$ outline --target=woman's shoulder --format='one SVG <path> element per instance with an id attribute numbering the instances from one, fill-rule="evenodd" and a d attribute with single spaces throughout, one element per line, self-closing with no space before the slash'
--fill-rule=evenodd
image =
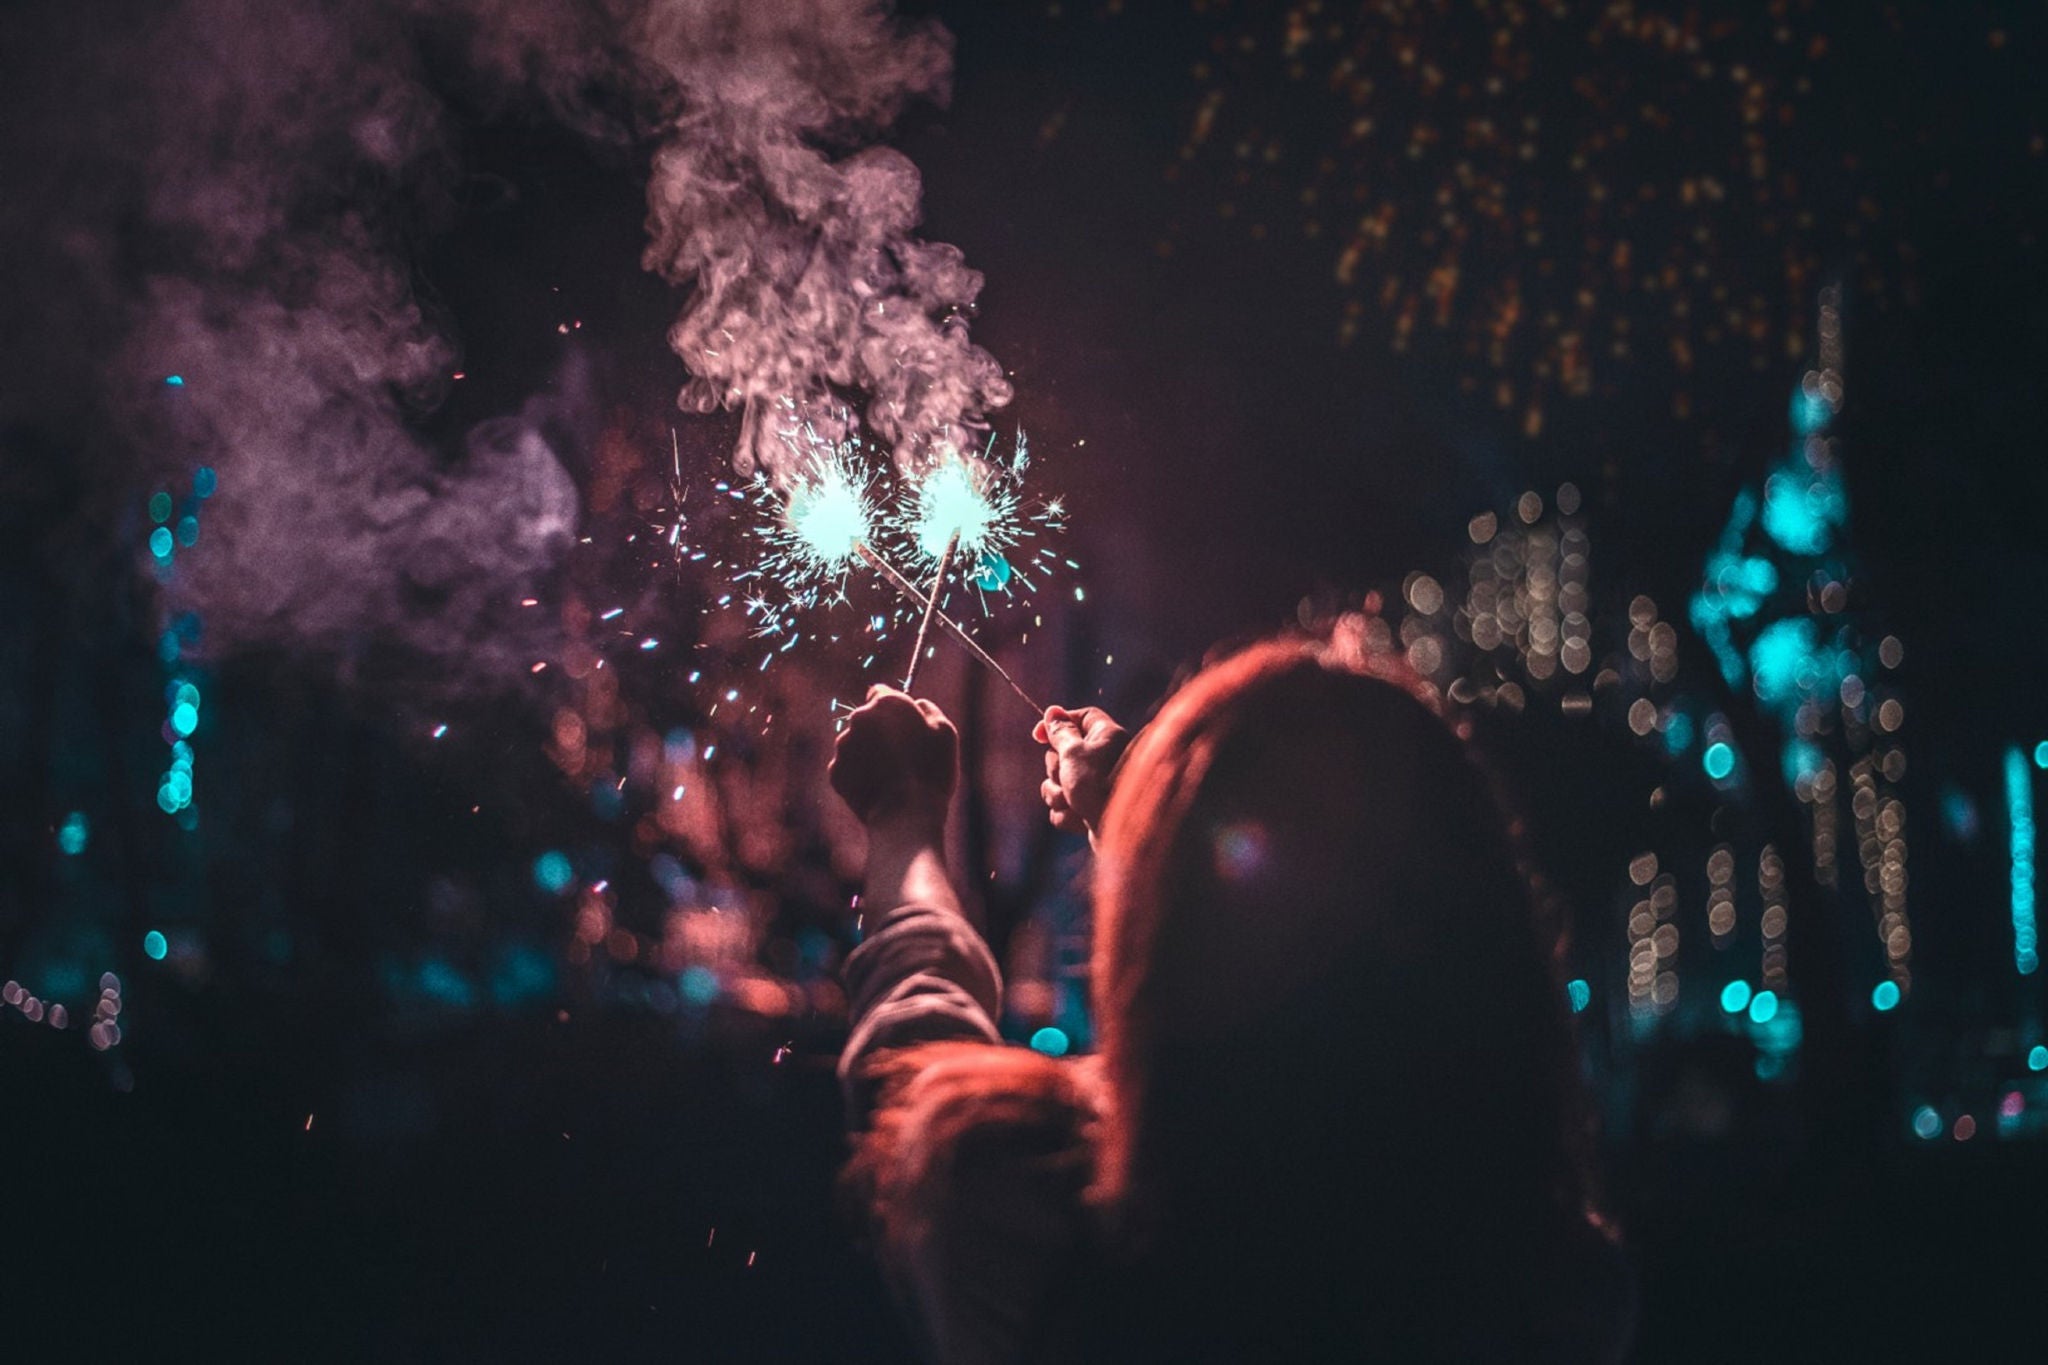
<path id="1" fill-rule="evenodd" d="M 912 1048 L 877 1059 L 881 1099 L 870 1128 L 858 1137 L 847 1177 L 886 1272 L 939 1359 L 1012 1360 L 1031 1357 L 1063 1278 L 1094 1237 L 1087 1195 L 1094 1175 L 1092 1134 L 1100 1113 L 1100 1075 L 1092 1060 L 1058 1061 L 1021 1048 L 949 1042 Z"/>
<path id="2" fill-rule="evenodd" d="M 1100 1116 L 1101 1077 L 1095 1059 L 1055 1060 L 1024 1048 L 948 1041 L 881 1054 L 868 1067 L 879 1097 L 869 1128 L 857 1136 L 849 1176 L 868 1198 L 873 1213 L 882 1221 L 929 1221 L 962 1195 L 962 1186 L 1014 1179 L 1071 1186 L 1077 1198 L 1093 1178 L 1092 1131 Z"/>

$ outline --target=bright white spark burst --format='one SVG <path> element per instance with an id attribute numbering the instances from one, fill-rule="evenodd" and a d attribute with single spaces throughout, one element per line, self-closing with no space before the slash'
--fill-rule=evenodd
<path id="1" fill-rule="evenodd" d="M 1020 484 L 1029 464 L 1028 438 L 1019 430 L 1008 462 L 996 459 L 993 434 L 980 459 L 947 450 L 911 491 L 907 508 L 892 516 L 890 530 L 907 547 L 909 559 L 928 568 L 936 566 L 957 535 L 957 550 L 940 593 L 947 592 L 956 578 L 975 589 L 985 616 L 990 592 L 1015 597 L 1035 590 L 1036 584 L 1015 563 L 1022 557 L 1028 569 L 1052 569 L 1051 549 L 1038 544 L 1027 557 L 1018 552 L 1044 532 L 1063 531 L 1066 511 L 1057 497 L 1031 509 L 1024 501 Z"/>
<path id="2" fill-rule="evenodd" d="M 948 449 L 921 480 L 901 483 L 891 474 L 878 492 L 878 461 L 857 436 L 831 442 L 807 424 L 787 436 L 797 471 L 774 481 L 762 476 L 740 486 L 718 482 L 713 490 L 745 505 L 753 552 L 731 567 L 736 591 L 717 598 L 716 609 L 737 605 L 750 621 L 754 638 L 774 641 L 758 661 L 760 671 L 808 637 L 863 645 L 863 668 L 872 665 L 899 628 L 915 629 L 919 615 L 906 600 L 876 584 L 880 597 L 862 596 L 867 577 L 861 558 L 862 546 L 898 564 L 926 590 L 938 590 L 942 608 L 961 620 L 957 588 L 971 588 L 982 619 L 991 616 L 994 596 L 1017 602 L 1036 590 L 1038 578 L 1075 565 L 1054 555 L 1046 537 L 1065 528 L 1066 507 L 1058 498 L 1027 506 L 1020 485 L 1029 461 L 1027 438 L 1019 432 L 1008 460 L 996 457 L 994 437 L 980 457 Z M 960 540 L 942 584 L 932 581 L 937 562 L 956 532 Z M 678 543 L 678 556 L 705 559 L 705 549 Z M 829 615 L 842 606 L 859 613 L 843 621 Z"/>
<path id="3" fill-rule="evenodd" d="M 990 544 L 1013 526 L 1017 499 L 1014 491 L 998 482 L 992 474 L 979 471 L 957 456 L 946 459 L 921 480 L 914 491 L 909 530 L 921 555 L 936 563 L 957 535 L 958 551 L 971 555 L 1000 546 Z"/>
<path id="4" fill-rule="evenodd" d="M 767 477 L 756 478 L 746 492 L 761 517 L 757 530 L 765 546 L 757 563 L 734 576 L 748 587 L 743 608 L 758 624 L 757 634 L 771 636 L 793 631 L 795 613 L 845 599 L 845 580 L 862 544 L 872 538 L 876 521 L 871 478 L 862 465 L 858 440 L 829 444 L 806 427 L 808 467 L 794 479 L 786 494 L 779 494 Z"/>
<path id="5" fill-rule="evenodd" d="M 867 491 L 857 471 L 840 451 L 823 459 L 811 479 L 792 488 L 787 501 L 786 520 L 792 550 L 814 561 L 823 572 L 841 571 L 856 557 L 859 546 L 871 537 L 873 518 Z"/>

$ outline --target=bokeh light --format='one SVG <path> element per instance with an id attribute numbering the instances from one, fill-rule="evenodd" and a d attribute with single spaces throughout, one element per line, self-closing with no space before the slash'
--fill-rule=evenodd
<path id="1" fill-rule="evenodd" d="M 2010 841 L 2010 909 L 2015 967 L 2020 975 L 2032 975 L 2039 967 L 2035 864 L 2036 834 L 2031 775 L 2021 749 L 2015 747 L 2008 750 L 2004 765 Z"/>
<path id="2" fill-rule="evenodd" d="M 549 850 L 536 857 L 533 867 L 533 879 L 536 887 L 549 894 L 559 894 L 567 890 L 574 879 L 574 870 L 569 858 L 559 850 Z"/>
<path id="3" fill-rule="evenodd" d="M 88 818 L 82 810 L 69 813 L 59 828 L 57 839 L 60 850 L 67 856 L 76 856 L 84 852 L 88 844 L 90 829 Z"/>
<path id="4" fill-rule="evenodd" d="M 1046 1026 L 1033 1031 L 1028 1044 L 1035 1050 L 1045 1055 L 1056 1057 L 1065 1055 L 1071 1045 L 1067 1034 L 1057 1027 Z"/>

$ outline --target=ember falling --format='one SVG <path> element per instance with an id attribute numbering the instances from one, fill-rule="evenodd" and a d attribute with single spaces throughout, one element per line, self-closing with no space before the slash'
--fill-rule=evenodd
<path id="1" fill-rule="evenodd" d="M 873 683 L 912 682 L 961 732 L 951 865 L 1005 972 L 1003 1035 L 1050 1057 L 1091 1053 L 1089 840 L 1047 827 L 1027 705 L 1099 706 L 1135 729 L 1218 643 L 1312 631 L 1344 658 L 1399 660 L 1455 711 L 1510 795 L 1567 941 L 1557 983 L 1590 1082 L 1605 1191 L 1639 1284 L 1634 1360 L 1957 1357 L 2033 1338 L 2022 1213 L 2048 1183 L 2048 978 L 2038 969 L 2036 818 L 2048 796 L 2042 430 L 2048 139 L 2036 90 L 2048 21 L 2010 5 L 1213 4 L 443 0 L 28 0 L 0 42 L 1 596 L 0 1049 L 11 1354 L 34 1360 L 200 1339 L 227 1358 L 914 1359 L 885 1291 L 834 1213 L 844 961 L 885 907 L 855 904 L 863 837 L 823 778 L 836 732 Z"/>

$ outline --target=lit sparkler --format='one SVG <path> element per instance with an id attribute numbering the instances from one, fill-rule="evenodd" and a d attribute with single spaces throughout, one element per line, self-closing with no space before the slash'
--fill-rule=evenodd
<path id="1" fill-rule="evenodd" d="M 858 554 L 858 547 L 873 535 L 876 520 L 871 478 L 861 464 L 858 441 L 826 444 L 812 433 L 809 467 L 780 495 L 765 478 L 756 480 L 750 493 L 764 514 L 760 531 L 766 545 L 756 565 L 736 575 L 736 580 L 750 585 L 744 609 L 760 623 L 759 634 L 770 636 L 793 631 L 792 613 L 843 599 L 845 579 Z"/>
<path id="2" fill-rule="evenodd" d="M 982 457 L 945 447 L 920 478 L 903 482 L 887 474 L 858 437 L 828 438 L 810 423 L 794 423 L 782 438 L 796 459 L 783 462 L 775 479 L 764 475 L 745 484 L 713 483 L 712 490 L 747 510 L 741 521 L 754 547 L 733 569 L 734 591 L 718 598 L 713 609 L 737 606 L 751 622 L 754 638 L 774 641 L 760 660 L 761 670 L 809 637 L 838 641 L 859 634 L 868 646 L 863 669 L 876 662 L 875 648 L 895 630 L 916 627 L 917 645 L 903 686 L 913 685 L 934 622 L 1038 712 L 1037 705 L 947 609 L 950 589 L 970 586 L 985 616 L 993 593 L 1012 603 L 1028 598 L 1040 576 L 1078 565 L 1055 557 L 1048 533 L 1064 530 L 1065 506 L 1057 499 L 1028 505 L 1020 488 L 1029 448 L 1021 432 L 1008 459 L 995 458 L 993 437 Z M 895 602 L 878 610 L 860 599 L 855 562 L 863 563 L 893 591 Z M 708 549 L 676 540 L 678 559 L 704 560 Z"/>
<path id="3" fill-rule="evenodd" d="M 825 573 L 836 572 L 851 562 L 860 543 L 869 537 L 872 519 L 866 493 L 856 472 L 847 464 L 836 459 L 825 466 L 815 480 L 792 491 L 788 505 L 788 524 L 795 546 L 800 546 L 805 561 Z"/>
<path id="4" fill-rule="evenodd" d="M 938 608 L 938 594 L 956 544 L 966 543 L 969 527 L 956 524 L 940 549 L 940 568 L 930 595 L 923 592 L 868 543 L 876 522 L 868 483 L 854 460 L 857 444 L 850 442 L 819 456 L 808 476 L 797 483 L 783 501 L 781 517 L 770 521 L 766 533 L 771 548 L 757 569 L 741 577 L 772 577 L 788 591 L 792 599 L 809 605 L 827 594 L 843 598 L 846 573 L 857 558 L 882 576 L 912 608 L 921 611 L 920 654 L 925 631 L 934 620 L 1040 715 L 1043 710 L 959 624 Z M 971 499 L 959 490 L 974 487 L 971 478 L 955 481 L 927 505 L 974 522 L 977 541 L 986 545 L 1000 502 L 977 496 Z M 767 619 L 771 630 L 781 628 L 782 618 L 764 596 L 749 597 L 748 612 Z"/>
<path id="5" fill-rule="evenodd" d="M 891 516 L 889 528 L 912 560 L 937 566 L 934 593 L 943 598 L 949 563 L 955 564 L 964 582 L 986 598 L 988 593 L 1028 593 L 1037 587 L 1031 575 L 1019 570 L 1020 558 L 1033 573 L 1053 570 L 1052 550 L 1039 540 L 1042 533 L 1064 530 L 1066 510 L 1056 498 L 1035 506 L 1027 505 L 1020 487 L 1029 462 L 1028 438 L 1019 430 L 1008 461 L 996 458 L 994 435 L 979 458 L 946 449 L 912 489 L 906 507 Z"/>
<path id="6" fill-rule="evenodd" d="M 1015 542 L 1019 499 L 1016 491 L 989 466 L 977 468 L 958 456 L 944 459 L 920 481 L 914 492 L 908 526 L 920 554 L 941 561 L 955 544 L 971 553 L 998 552 Z"/>

